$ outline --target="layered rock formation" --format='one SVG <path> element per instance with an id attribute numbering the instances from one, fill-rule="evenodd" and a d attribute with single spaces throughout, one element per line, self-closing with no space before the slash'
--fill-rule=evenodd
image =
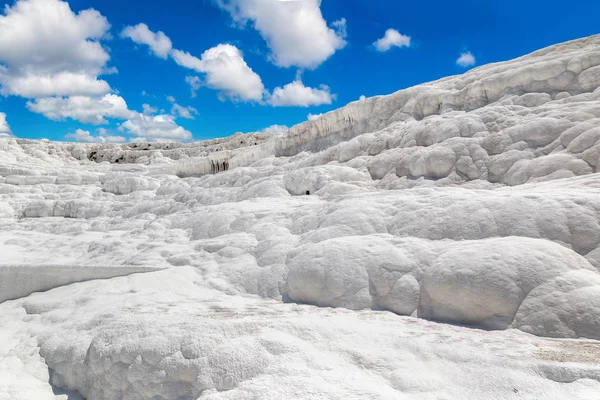
<path id="1" fill-rule="evenodd" d="M 0 263 L 7 265 L 67 265 L 79 271 L 89 267 L 84 279 L 107 278 L 122 265 L 121 276 L 150 267 L 166 270 L 67 286 L 0 305 L 5 324 L 17 326 L 0 333 L 19 345 L 0 353 L 20 366 L 46 362 L 51 375 L 32 375 L 90 399 L 185 398 L 350 398 L 482 398 L 496 392 L 499 399 L 518 393 L 524 398 L 596 398 L 600 391 L 600 367 L 597 363 L 600 335 L 600 176 L 597 171 L 600 155 L 600 35 L 547 48 L 512 61 L 484 66 L 464 74 L 354 103 L 292 128 L 282 136 L 251 134 L 192 144 L 89 145 L 0 139 Z M 401 315 L 506 332 L 490 332 L 430 323 Z M 71 283 L 47 273 L 41 290 Z M 40 348 L 40 359 L 22 361 L 30 347 Z M 580 339 L 570 342 L 528 336 Z M 373 344 L 356 351 L 369 336 Z M 93 267 L 110 264 L 109 271 Z M 464 356 L 475 349 L 482 354 Z"/>

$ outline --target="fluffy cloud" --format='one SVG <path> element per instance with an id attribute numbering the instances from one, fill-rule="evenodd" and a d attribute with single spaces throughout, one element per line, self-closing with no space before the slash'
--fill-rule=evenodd
<path id="1" fill-rule="evenodd" d="M 86 95 L 103 95 L 111 89 L 105 81 L 98 80 L 98 76 L 112 70 L 105 67 L 110 57 L 100 42 L 110 27 L 108 20 L 96 10 L 88 9 L 75 14 L 66 2 L 55 0 L 19 0 L 12 6 L 4 7 L 4 15 L 0 15 L 0 93 L 4 95 L 16 95 L 29 98 L 49 96 Z"/>
<path id="2" fill-rule="evenodd" d="M 134 135 L 144 139 L 144 140 L 151 139 L 154 141 L 163 140 L 172 140 L 183 141 L 190 140 L 192 136 L 191 132 L 176 124 L 172 115 L 162 115 L 150 116 L 142 114 L 137 114 L 120 125 L 119 130 L 125 133 Z"/>
<path id="3" fill-rule="evenodd" d="M 187 119 L 195 119 L 194 115 L 198 115 L 198 111 L 193 107 L 190 106 L 186 107 L 180 105 L 176 103 L 176 99 L 172 96 L 166 96 L 166 98 L 172 105 L 171 111 L 171 115 Z"/>
<path id="4" fill-rule="evenodd" d="M 2 138 L 6 138 L 13 137 L 12 132 L 9 126 L 6 118 L 6 114 L 2 112 L 0 112 L 0 139 Z"/>
<path id="5" fill-rule="evenodd" d="M 73 133 L 71 133 L 64 136 L 68 139 L 72 139 L 78 142 L 87 143 L 122 143 L 126 142 L 126 138 L 121 136 L 116 136 L 106 135 L 106 131 L 100 131 L 100 135 L 96 136 L 92 136 L 90 132 L 82 129 L 78 129 Z"/>
<path id="6" fill-rule="evenodd" d="M 323 85 L 318 89 L 304 86 L 302 82 L 297 80 L 284 86 L 275 88 L 272 94 L 268 99 L 268 103 L 275 107 L 290 106 L 299 106 L 304 107 L 315 106 L 325 104 L 331 104 L 335 97 L 336 96 L 331 94 L 329 87 Z"/>
<path id="7" fill-rule="evenodd" d="M 294 66 L 302 68 L 313 69 L 317 67 L 345 45 L 346 24 L 344 19 L 332 23 L 334 29 L 329 27 L 324 19 L 320 9 L 321 0 L 286 1 L 274 0 L 216 0 L 219 6 L 230 13 L 234 21 L 243 27 L 249 20 L 267 43 L 271 51 L 271 59 L 277 66 L 288 67 Z"/>
<path id="8" fill-rule="evenodd" d="M 81 129 L 77 129 L 74 133 L 70 133 L 65 136 L 65 137 L 69 139 L 73 139 L 78 142 L 89 143 L 94 143 L 102 141 L 97 137 L 93 137 L 90 133 L 91 132 L 87 131 Z"/>
<path id="9" fill-rule="evenodd" d="M 149 105 L 150 104 L 143 104 L 143 114 L 147 115 L 151 115 L 156 113 L 157 111 L 158 113 L 158 109 Z"/>
<path id="10" fill-rule="evenodd" d="M 223 101 L 226 97 L 233 100 L 252 101 L 259 101 L 263 98 L 264 90 L 264 86 L 259 75 L 254 72 L 247 64 L 243 58 L 242 52 L 235 46 L 228 44 L 220 44 L 204 52 L 200 59 L 186 52 L 178 50 L 173 50 L 171 54 L 177 64 L 196 71 L 205 74 L 204 85 L 220 92 L 220 97 Z"/>
<path id="11" fill-rule="evenodd" d="M 456 64 L 462 67 L 468 67 L 473 65 L 477 62 L 475 58 L 470 51 L 468 51 L 466 52 L 461 53 L 460 57 L 456 60 Z"/>
<path id="12" fill-rule="evenodd" d="M 408 36 L 400 34 L 397 30 L 393 29 L 388 29 L 385 34 L 384 37 L 377 40 L 373 44 L 377 51 L 381 52 L 385 52 L 389 50 L 393 47 L 410 47 L 411 42 L 411 38 Z"/>
<path id="13" fill-rule="evenodd" d="M 101 138 L 105 139 L 106 143 L 124 143 L 126 142 L 126 138 L 121 136 L 106 136 Z"/>
<path id="14" fill-rule="evenodd" d="M 7 74 L 5 76 L 0 68 L 0 82 L 2 86 L 0 93 L 4 95 L 16 95 L 27 98 L 32 98 L 52 96 L 64 96 L 77 95 L 96 96 L 104 94 L 110 91 L 110 87 L 107 82 L 98 79 L 84 73 L 60 72 L 50 75 L 40 75 L 36 73 L 28 73 L 21 75 L 15 75 Z"/>
<path id="15" fill-rule="evenodd" d="M 342 19 L 333 22 L 332 25 L 336 31 L 338 36 L 342 38 L 346 38 L 347 34 L 347 22 L 345 18 L 340 18 Z"/>
<path id="16" fill-rule="evenodd" d="M 204 72 L 204 65 L 202 60 L 194 56 L 187 52 L 180 50 L 174 49 L 171 53 L 172 58 L 174 59 L 177 64 L 186 68 L 195 70 L 198 72 Z"/>
<path id="17" fill-rule="evenodd" d="M 158 57 L 165 59 L 167 59 L 172 48 L 172 41 L 161 31 L 155 33 L 150 30 L 146 24 L 141 23 L 134 26 L 127 26 L 121 33 L 121 37 L 125 38 L 129 38 L 136 43 L 148 45 L 153 53 Z"/>
<path id="18" fill-rule="evenodd" d="M 195 119 L 194 115 L 198 115 L 198 111 L 193 107 L 189 106 L 188 107 L 184 107 L 176 103 L 173 103 L 171 111 L 171 114 L 174 116 L 183 118 L 188 119 Z"/>
<path id="19" fill-rule="evenodd" d="M 108 124 L 107 118 L 128 119 L 134 114 L 128 107 L 124 99 L 118 95 L 108 94 L 101 97 L 87 97 L 83 96 L 61 97 L 51 97 L 38 99 L 27 102 L 27 107 L 32 111 L 43 115 L 52 120 L 64 120 L 68 118 L 79 121 L 83 123 L 100 124 Z"/>
<path id="20" fill-rule="evenodd" d="M 270 134 L 274 135 L 278 135 L 283 134 L 289 131 L 289 127 L 284 125 L 272 125 L 260 131 L 260 133 Z"/>
<path id="21" fill-rule="evenodd" d="M 195 76 L 186 76 L 185 81 L 190 85 L 191 89 L 191 97 L 194 98 L 197 96 L 197 91 L 202 85 L 202 81 L 199 77 Z"/>

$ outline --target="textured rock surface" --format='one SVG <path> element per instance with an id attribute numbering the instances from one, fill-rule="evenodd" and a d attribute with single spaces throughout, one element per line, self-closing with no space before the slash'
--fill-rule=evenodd
<path id="1" fill-rule="evenodd" d="M 0 304 L 0 399 L 36 398 L 141 399 L 371 398 L 442 399 L 541 399 L 598 399 L 600 392 L 600 177 L 597 171 L 600 155 L 600 35 L 547 48 L 513 61 L 480 67 L 468 73 L 383 96 L 362 100 L 295 127 L 282 136 L 252 134 L 187 145 L 173 144 L 87 145 L 0 139 L 0 264 L 30 266 L 19 270 L 21 281 L 31 275 L 36 291 L 71 283 L 52 274 L 35 276 L 52 265 L 67 265 L 83 281 Z M 166 270 L 103 280 L 94 280 L 143 271 L 147 267 Z M 96 265 L 112 265 L 109 275 L 97 274 Z M 11 276 L 0 287 L 11 287 L 19 280 Z M 437 323 L 465 324 L 490 331 Z"/>

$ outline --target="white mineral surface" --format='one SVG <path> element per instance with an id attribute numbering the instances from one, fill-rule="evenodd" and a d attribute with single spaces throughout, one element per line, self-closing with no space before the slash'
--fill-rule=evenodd
<path id="1" fill-rule="evenodd" d="M 283 135 L 250 134 L 197 143 L 94 145 L 0 138 L 0 399 L 138 400 L 255 399 L 560 400 L 598 400 L 600 396 L 600 173 L 600 35 L 546 48 L 513 61 L 483 66 L 461 75 L 354 103 L 294 127 Z"/>

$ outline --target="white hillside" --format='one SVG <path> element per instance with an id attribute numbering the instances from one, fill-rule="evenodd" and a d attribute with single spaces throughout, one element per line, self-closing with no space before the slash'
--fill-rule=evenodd
<path id="1" fill-rule="evenodd" d="M 600 35 L 550 47 L 509 62 L 484 66 L 461 75 L 354 103 L 294 127 L 284 135 L 250 134 L 191 144 L 88 145 L 0 138 L 0 301 L 0 399 L 58 399 L 299 399 L 596 399 L 600 397 L 600 128 Z"/>

